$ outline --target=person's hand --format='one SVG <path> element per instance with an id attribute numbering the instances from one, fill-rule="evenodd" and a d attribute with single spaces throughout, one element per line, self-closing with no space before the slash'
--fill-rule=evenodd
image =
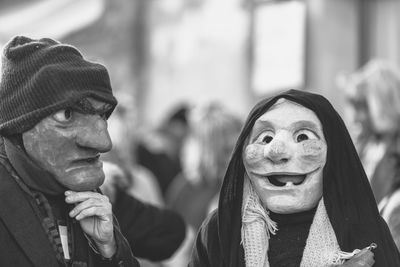
<path id="1" fill-rule="evenodd" d="M 370 249 L 366 248 L 365 248 L 351 258 L 342 265 L 339 266 L 346 267 L 371 267 L 373 266 L 375 262 L 374 258 L 374 254 Z"/>
<path id="2" fill-rule="evenodd" d="M 108 198 L 108 197 L 96 192 L 83 192 L 65 191 L 66 199 L 66 203 L 75 204 L 75 207 L 70 211 L 69 216 L 79 221 L 82 229 L 86 234 L 92 238 L 102 256 L 110 259 L 116 251 L 116 244 L 114 236 L 112 206 Z"/>

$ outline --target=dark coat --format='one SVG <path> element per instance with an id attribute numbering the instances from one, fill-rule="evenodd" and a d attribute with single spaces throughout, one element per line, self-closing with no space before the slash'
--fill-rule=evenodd
<path id="1" fill-rule="evenodd" d="M 122 191 L 118 191 L 116 200 L 113 206 L 113 211 L 120 225 L 122 232 L 130 244 L 133 252 L 136 257 L 147 259 L 153 261 L 160 261 L 170 258 L 183 242 L 186 232 L 186 227 L 182 218 L 176 213 L 170 210 L 156 207 L 142 202 Z"/>
<path id="2" fill-rule="evenodd" d="M 342 251 L 350 252 L 357 248 L 361 249 L 368 246 L 374 242 L 379 246 L 374 250 L 375 262 L 374 267 L 400 267 L 400 256 L 391 236 L 387 226 L 379 214 L 372 191 L 359 158 L 344 123 L 327 99 L 317 94 L 294 90 L 290 90 L 269 99 L 264 99 L 257 104 L 250 113 L 239 137 L 227 170 L 221 190 L 218 210 L 203 225 L 199 231 L 189 266 L 220 266 L 235 267 L 244 266 L 244 254 L 241 242 L 241 209 L 243 190 L 243 179 L 245 170 L 242 159 L 242 152 L 256 120 L 262 115 L 281 97 L 295 102 L 313 111 L 321 122 L 328 149 L 327 154 L 327 160 L 323 172 L 323 193 L 326 210 L 336 236 L 339 246 Z"/>
<path id="3" fill-rule="evenodd" d="M 52 267 L 59 266 L 55 254 L 41 223 L 30 204 L 25 194 L 15 180 L 2 164 L 0 164 L 0 266 L 9 267 L 13 266 L 24 267 Z M 134 257 L 133 257 L 129 246 L 119 230 L 115 226 L 115 234 L 118 248 L 116 256 L 119 266 L 140 266 Z M 108 265 L 105 261 L 104 266 Z M 102 265 L 96 264 L 96 267 Z"/>
<path id="4" fill-rule="evenodd" d="M 224 262 L 225 255 L 222 255 L 222 251 L 220 246 L 218 230 L 218 210 L 215 210 L 209 215 L 203 223 L 198 233 L 194 246 L 190 260 L 188 266 L 193 267 L 219 267 L 230 266 Z M 241 247 L 237 252 L 237 254 L 231 256 L 235 256 L 236 266 L 245 266 L 244 257 L 244 252 Z M 237 239 L 237 235 L 232 237 Z M 239 238 L 236 242 L 240 243 Z"/>

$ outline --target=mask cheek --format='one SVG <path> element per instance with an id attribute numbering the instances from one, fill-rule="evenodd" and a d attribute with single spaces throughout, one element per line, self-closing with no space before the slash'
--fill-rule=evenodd
<path id="1" fill-rule="evenodd" d="M 321 140 L 309 140 L 311 141 L 307 141 L 303 142 L 301 149 L 300 157 L 305 164 L 310 164 L 324 166 L 326 161 L 327 147 L 326 142 Z"/>
<path id="2" fill-rule="evenodd" d="M 264 148 L 262 145 L 254 144 L 249 144 L 245 149 L 243 155 L 243 159 L 246 166 L 251 167 L 255 167 L 262 163 L 260 162 L 262 161 Z"/>

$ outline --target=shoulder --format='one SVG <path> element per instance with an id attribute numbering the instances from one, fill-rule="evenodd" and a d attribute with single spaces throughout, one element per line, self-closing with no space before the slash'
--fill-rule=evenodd
<path id="1" fill-rule="evenodd" d="M 220 253 L 217 222 L 218 216 L 217 210 L 215 210 L 205 219 L 198 232 L 197 236 L 188 265 L 189 267 L 193 267 L 220 266 L 221 262 L 221 253 Z"/>
<path id="2" fill-rule="evenodd" d="M 207 238 L 207 236 L 215 236 L 215 238 L 218 234 L 218 209 L 216 209 L 210 213 L 203 222 L 198 233 L 202 235 L 202 237 Z"/>
<path id="3" fill-rule="evenodd" d="M 0 160 L 0 202 L 2 207 L 9 206 L 5 203 L 20 202 L 26 202 L 27 200 L 22 189 L 18 184 L 17 180 L 19 178 L 15 172 L 13 173 L 12 167 L 5 164 Z"/>

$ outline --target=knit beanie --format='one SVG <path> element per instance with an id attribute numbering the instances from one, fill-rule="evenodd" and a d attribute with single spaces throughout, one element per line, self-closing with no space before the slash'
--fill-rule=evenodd
<path id="1" fill-rule="evenodd" d="M 7 136 L 22 133 L 32 128 L 44 118 L 62 109 L 70 107 L 83 98 L 92 97 L 99 101 L 111 104 L 113 108 L 108 112 L 107 117 L 111 114 L 118 101 L 113 97 L 109 76 L 106 68 L 102 65 L 85 60 L 79 51 L 73 46 L 60 43 L 54 40 L 47 38 L 36 40 L 21 36 L 16 36 L 5 45 L 2 56 L 2 69 L 0 81 L 0 135 Z"/>

